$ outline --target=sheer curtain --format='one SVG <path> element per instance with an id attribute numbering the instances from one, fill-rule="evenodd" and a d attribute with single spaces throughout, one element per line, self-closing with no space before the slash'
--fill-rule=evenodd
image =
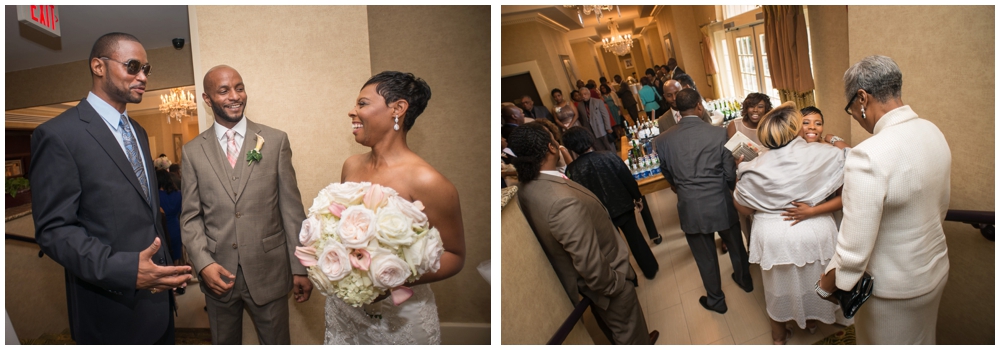
<path id="1" fill-rule="evenodd" d="M 809 56 L 808 37 L 802 5 L 763 5 L 766 42 L 766 49 L 773 87 L 779 90 L 781 102 L 794 101 L 799 108 L 815 105 L 814 92 L 814 83 L 812 75 Z"/>

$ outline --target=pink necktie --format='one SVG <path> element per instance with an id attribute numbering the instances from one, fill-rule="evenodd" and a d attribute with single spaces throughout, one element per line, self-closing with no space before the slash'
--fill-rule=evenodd
<path id="1" fill-rule="evenodd" d="M 226 131 L 226 136 L 228 140 L 227 145 L 227 157 L 231 165 L 234 169 L 235 167 L 237 156 L 239 149 L 236 143 L 235 134 L 234 130 L 231 129 Z"/>

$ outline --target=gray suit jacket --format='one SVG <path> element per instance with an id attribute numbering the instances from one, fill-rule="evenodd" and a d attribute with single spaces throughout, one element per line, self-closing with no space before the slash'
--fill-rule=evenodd
<path id="1" fill-rule="evenodd" d="M 654 145 L 660 161 L 663 176 L 676 188 L 678 199 L 678 213 L 682 229 L 686 234 L 705 233 L 709 234 L 729 228 L 738 222 L 737 213 L 733 204 L 732 190 L 735 186 L 735 161 L 730 151 L 724 147 L 727 140 L 725 129 L 710 125 L 695 117 L 683 117 L 679 123 L 654 139 Z"/>
<path id="2" fill-rule="evenodd" d="M 149 290 L 136 290 L 139 253 L 160 236 L 161 248 L 152 258 L 157 265 L 168 265 L 172 263 L 160 222 L 157 184 L 146 132 L 135 120 L 129 119 L 135 137 L 146 156 L 144 161 L 150 192 L 147 200 L 128 159 L 115 137 L 97 111 L 84 99 L 79 104 L 36 128 L 32 135 L 30 179 L 32 186 L 32 211 L 38 243 L 43 252 L 65 268 L 65 283 L 71 335 L 78 344 L 153 344 L 167 331 L 172 293 L 151 294 Z"/>
<path id="3" fill-rule="evenodd" d="M 211 127 L 183 147 L 182 176 L 182 205 L 181 220 L 183 241 L 197 273 L 212 263 L 217 263 L 233 274 L 237 272 L 237 265 L 241 266 L 246 283 L 255 303 L 261 305 L 287 296 L 292 287 L 292 275 L 306 275 L 306 270 L 294 255 L 295 246 L 300 246 L 298 234 L 305 215 L 291 160 L 292 154 L 287 136 L 284 132 L 247 120 L 247 132 L 234 170 L 230 165 Z M 266 140 L 261 149 L 262 159 L 248 165 L 244 154 L 255 147 L 257 134 Z M 207 296 L 226 302 L 232 297 L 233 288 L 223 295 L 215 295 L 202 283 L 202 290 Z"/>
<path id="4" fill-rule="evenodd" d="M 610 115 L 607 107 L 603 100 L 595 98 L 591 98 L 590 100 L 582 103 L 587 107 L 587 115 L 589 116 L 589 120 L 596 137 L 602 137 L 608 134 L 607 130 L 611 129 L 610 124 Z"/>
<path id="5" fill-rule="evenodd" d="M 658 118 L 658 123 L 659 130 L 661 134 L 665 132 L 678 123 L 673 118 L 674 113 L 673 109 L 668 109 L 668 111 L 665 115 L 668 117 L 664 118 L 665 117 Z M 700 118 L 701 119 L 711 126 L 712 122 L 711 116 L 706 108 Z"/>
<path id="6" fill-rule="evenodd" d="M 629 263 L 627 247 L 613 224 L 607 211 L 596 196 L 584 187 L 570 180 L 541 173 L 537 179 L 521 186 L 519 201 L 525 216 L 573 303 L 580 301 L 580 294 L 587 296 L 601 309 L 606 309 L 613 298 L 623 291 L 628 280 L 635 279 L 635 274 Z"/>

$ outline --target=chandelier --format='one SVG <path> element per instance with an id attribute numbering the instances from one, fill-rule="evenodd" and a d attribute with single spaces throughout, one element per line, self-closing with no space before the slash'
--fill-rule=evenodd
<path id="1" fill-rule="evenodd" d="M 582 15 L 589 15 L 596 12 L 596 19 L 599 24 L 601 19 L 603 16 L 603 11 L 610 12 L 613 8 L 617 9 L 618 15 L 620 19 L 621 15 L 620 8 L 616 5 L 579 5 L 581 6 L 573 5 L 563 5 L 567 8 L 571 8 L 578 7 L 578 18 L 580 22 L 581 26 L 584 25 Z"/>
<path id="2" fill-rule="evenodd" d="M 618 25 L 611 20 L 609 22 L 608 27 L 611 32 L 611 36 L 603 39 L 603 48 L 608 52 L 614 53 L 619 56 L 624 56 L 630 53 L 633 43 L 631 34 L 620 34 L 618 30 Z"/>
<path id="3" fill-rule="evenodd" d="M 167 115 L 168 124 L 175 118 L 180 122 L 183 117 L 188 117 L 192 116 L 197 107 L 193 94 L 180 88 L 172 88 L 169 95 L 160 95 L 161 103 L 159 106 L 159 111 Z"/>

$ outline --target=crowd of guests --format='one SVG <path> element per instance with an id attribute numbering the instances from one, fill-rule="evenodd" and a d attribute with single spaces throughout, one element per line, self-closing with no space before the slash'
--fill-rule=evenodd
<path id="1" fill-rule="evenodd" d="M 636 212 L 650 210 L 629 170 L 615 150 L 616 126 L 631 125 L 639 116 L 635 105 L 641 102 L 647 118 L 656 119 L 663 130 L 654 142 L 662 173 L 677 198 L 677 215 L 707 292 L 698 301 L 707 310 L 725 314 L 729 309 L 722 289 L 715 235 L 719 234 L 733 266 L 732 280 L 748 294 L 754 288 L 749 264 L 759 265 L 773 344 L 785 344 L 794 327 L 815 333 L 818 323 L 856 324 L 858 344 L 934 344 L 938 305 L 948 276 L 947 249 L 941 225 L 949 202 L 950 151 L 942 133 L 901 101 L 902 74 L 892 58 L 872 55 L 851 66 L 844 74 L 846 113 L 873 136 L 851 148 L 841 137 L 824 133 L 824 113 L 815 107 L 798 108 L 792 101 L 773 107 L 769 95 L 751 92 L 743 101 L 741 116 L 722 128 L 711 123 L 704 100 L 689 77 L 674 65 L 647 70 L 637 100 L 616 75 L 614 85 L 578 82 L 573 101 L 565 101 L 559 88 L 552 91 L 554 110 L 536 107 L 530 97 L 504 107 L 503 157 L 507 179 L 517 179 L 521 207 L 571 299 L 591 298 L 599 324 L 614 344 L 645 344 L 654 342 L 658 332 L 649 333 L 635 295 L 635 274 L 628 262 L 629 252 L 646 279 L 653 279 L 659 267 L 637 224 Z M 845 318 L 833 292 L 852 290 L 865 272 L 876 277 L 873 294 L 852 319 Z M 738 132 L 764 148 L 755 159 L 745 161 L 724 146 Z M 655 228 L 646 227 L 654 244 L 661 242 Z M 920 163 L 909 161 L 909 154 L 922 154 Z M 642 215 L 647 226 L 653 218 Z"/>

